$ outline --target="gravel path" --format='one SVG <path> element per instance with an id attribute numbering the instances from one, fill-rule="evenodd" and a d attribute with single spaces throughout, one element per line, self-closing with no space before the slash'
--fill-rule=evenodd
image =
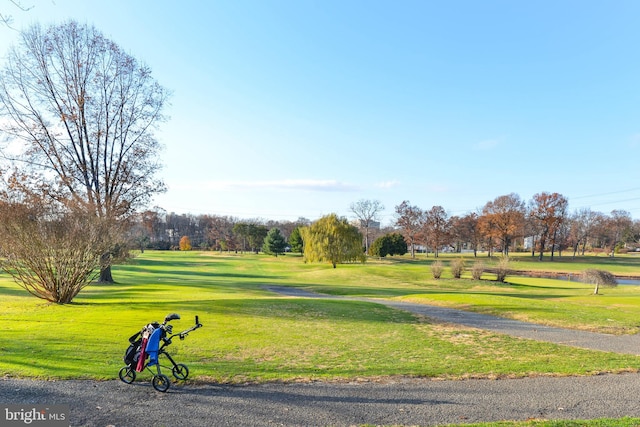
<path id="1" fill-rule="evenodd" d="M 267 286 L 266 289 L 284 296 L 312 298 L 350 299 L 377 303 L 437 319 L 441 321 L 483 329 L 514 336 L 583 348 L 627 354 L 640 355 L 640 335 L 614 335 L 572 330 L 545 326 L 466 311 L 414 303 L 378 299 L 339 297 L 320 294 L 297 288 L 278 286 Z"/>
<path id="2" fill-rule="evenodd" d="M 429 426 L 487 421 L 539 419 L 587 419 L 605 417 L 640 416 L 640 374 L 605 375 L 586 377 L 540 377 L 505 380 L 475 380 L 445 381 L 400 378 L 374 382 L 335 383 L 317 382 L 308 383 L 249 385 L 245 386 L 173 384 L 167 393 L 155 392 L 146 375 L 130 386 L 118 381 L 45 381 L 0 379 L 0 410 L 3 404 L 38 405 L 69 405 L 71 426 L 138 426 L 145 427 L 168 426 L 311 426 L 396 425 Z M 639 354 L 638 337 L 621 337 L 564 330 L 431 306 L 378 300 L 368 300 L 455 323 L 487 329 L 517 336 L 600 350 Z M 281 287 L 267 287 L 287 297 L 329 297 L 297 289 Z M 0 425 L 4 426 L 4 417 L 0 411 Z"/>

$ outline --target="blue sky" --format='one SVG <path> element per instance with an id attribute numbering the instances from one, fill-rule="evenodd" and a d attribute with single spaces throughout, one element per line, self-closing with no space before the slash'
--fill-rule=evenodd
<path id="1" fill-rule="evenodd" d="M 349 205 L 361 199 L 376 199 L 384 203 L 383 222 L 392 223 L 395 206 L 406 200 L 426 210 L 439 204 L 453 216 L 475 211 L 499 196 L 514 192 L 527 202 L 536 192 L 559 192 L 569 199 L 570 211 L 586 207 L 606 213 L 619 208 L 640 219 L 640 34 L 638 1 L 495 1 L 405 1 L 307 0 L 151 1 L 21 0 L 29 12 L 17 11 L 8 0 L 0 0 L 0 7 L 12 13 L 16 29 L 37 21 L 45 25 L 71 18 L 91 24 L 149 66 L 158 82 L 173 92 L 169 121 L 156 134 L 164 146 L 162 176 L 170 189 L 154 201 L 169 212 L 290 220 L 305 217 L 312 220 L 329 213 L 350 216 Z M 18 33 L 0 27 L 0 52 L 5 52 Z"/>

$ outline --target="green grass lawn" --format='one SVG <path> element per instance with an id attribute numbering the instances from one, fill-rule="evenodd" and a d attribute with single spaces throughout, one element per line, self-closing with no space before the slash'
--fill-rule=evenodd
<path id="1" fill-rule="evenodd" d="M 638 327 L 640 288 L 629 286 L 607 289 L 599 296 L 590 295 L 591 287 L 576 283 L 520 278 L 513 285 L 466 279 L 431 279 L 427 260 L 409 261 L 405 259 L 344 265 L 335 269 L 323 264 L 305 264 L 296 256 L 273 257 L 250 255 L 225 255 L 203 252 L 145 252 L 127 265 L 114 267 L 115 285 L 90 285 L 69 305 L 48 304 L 27 294 L 6 276 L 0 276 L 0 323 L 3 329 L 0 345 L 0 375 L 46 378 L 117 378 L 128 337 L 150 321 L 161 320 L 170 312 L 178 312 L 183 318 L 173 322 L 176 331 L 190 327 L 196 314 L 205 326 L 170 347 L 178 362 L 188 363 L 194 380 L 236 383 L 270 381 L 368 379 L 398 375 L 439 378 L 510 377 L 533 375 L 579 375 L 606 372 L 637 371 L 640 367 L 640 357 L 584 350 L 504 336 L 490 332 L 442 324 L 373 303 L 343 300 L 286 298 L 264 290 L 265 285 L 289 285 L 334 294 L 403 299 L 454 306 L 554 324 L 581 326 L 587 329 L 632 332 Z"/>

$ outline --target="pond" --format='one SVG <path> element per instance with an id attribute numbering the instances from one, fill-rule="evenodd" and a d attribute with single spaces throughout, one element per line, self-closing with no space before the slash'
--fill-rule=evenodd
<path id="1" fill-rule="evenodd" d="M 580 281 L 579 275 L 565 274 L 538 274 L 534 275 L 524 274 L 517 273 L 516 275 L 524 277 L 535 278 L 542 278 L 558 280 L 569 281 Z M 625 277 L 616 277 L 617 281 L 619 285 L 640 285 L 640 279 L 629 278 Z"/>

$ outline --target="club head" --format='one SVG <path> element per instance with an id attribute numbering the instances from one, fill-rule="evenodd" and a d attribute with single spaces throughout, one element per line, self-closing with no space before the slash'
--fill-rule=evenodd
<path id="1" fill-rule="evenodd" d="M 173 313 L 169 314 L 165 317 L 164 322 L 166 323 L 172 320 L 176 320 L 180 319 L 180 316 L 176 313 Z"/>

